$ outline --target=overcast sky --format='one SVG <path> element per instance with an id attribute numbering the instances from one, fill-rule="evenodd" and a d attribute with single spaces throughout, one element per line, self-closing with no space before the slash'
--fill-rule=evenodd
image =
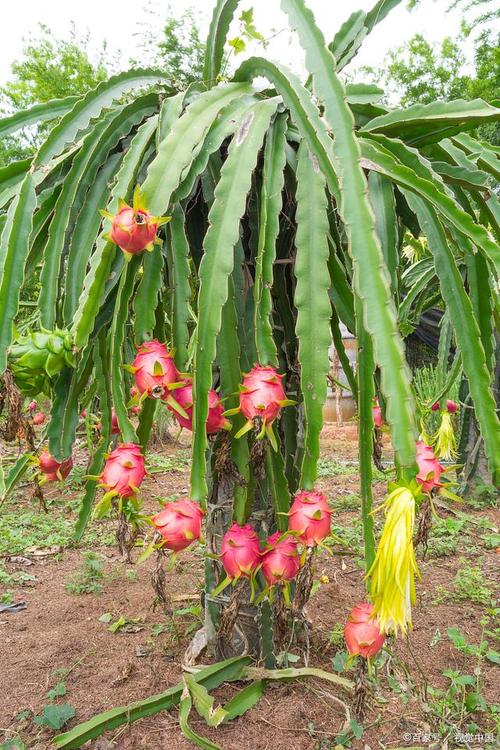
<path id="1" fill-rule="evenodd" d="M 24 39 L 37 32 L 39 22 L 46 24 L 59 36 L 65 37 L 73 20 L 79 33 L 90 32 L 91 38 L 89 53 L 94 58 L 105 40 L 111 53 L 119 54 L 122 67 L 126 64 L 129 58 L 138 56 L 138 36 L 148 15 L 143 12 L 147 2 L 152 8 L 160 24 L 166 17 L 168 0 L 160 0 L 96 0 L 16 0 L 2 3 L 2 44 L 0 50 L 0 82 L 4 82 L 9 76 L 11 62 L 21 56 Z M 446 13 L 449 0 L 423 0 L 417 10 L 409 13 L 404 0 L 375 30 L 365 42 L 355 64 L 377 65 L 381 63 L 387 51 L 402 43 L 419 31 L 430 41 L 440 41 L 444 36 L 458 34 L 460 23 L 460 12 Z M 281 31 L 271 42 L 268 49 L 269 56 L 300 70 L 301 56 L 296 43 L 289 33 L 286 18 L 279 10 L 279 0 L 240 0 L 239 9 L 254 8 L 256 28 L 267 37 Z M 328 41 L 351 12 L 360 8 L 367 10 L 373 6 L 375 0 L 308 0 L 308 5 L 313 11 Z M 212 5 L 211 0 L 172 0 L 176 16 L 189 6 L 195 8 L 200 13 L 200 25 L 204 35 L 208 27 Z M 238 34 L 238 23 L 232 32 Z M 253 47 L 252 53 L 260 51 Z"/>

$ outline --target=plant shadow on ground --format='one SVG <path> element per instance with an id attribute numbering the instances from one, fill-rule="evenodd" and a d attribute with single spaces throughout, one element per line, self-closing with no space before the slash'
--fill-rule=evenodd
<path id="1" fill-rule="evenodd" d="M 110 707 L 125 704 L 163 690 L 179 681 L 184 650 L 202 621 L 199 600 L 203 559 L 196 550 L 180 556 L 175 569 L 166 574 L 173 603 L 173 617 L 152 609 L 153 594 L 149 579 L 155 561 L 135 567 L 123 565 L 116 552 L 114 526 L 110 521 L 93 522 L 77 546 L 72 537 L 81 491 L 82 466 L 66 489 L 54 486 L 47 491 L 49 514 L 42 513 L 19 491 L 5 504 L 0 519 L 0 592 L 7 602 L 26 602 L 26 610 L 2 616 L 0 654 L 9 691 L 0 710 L 0 750 L 42 750 L 55 733 Z M 498 531 L 491 520 L 494 503 L 489 493 L 445 511 L 434 524 L 425 559 L 417 552 L 422 576 L 414 618 L 414 630 L 408 640 L 388 640 L 371 681 L 364 721 L 356 721 L 352 712 L 347 721 L 344 707 L 352 699 L 315 681 L 269 686 L 259 704 L 241 719 L 215 730 L 197 729 L 226 750 L 331 750 L 337 747 L 426 747 L 440 749 L 459 734 L 486 735 L 497 732 L 498 611 L 494 605 Z M 342 630 L 348 610 L 363 597 L 362 529 L 359 518 L 359 491 L 357 469 L 349 450 L 345 453 L 330 440 L 320 467 L 322 488 L 330 496 L 335 537 L 317 557 L 313 594 L 307 612 L 312 625 L 310 664 L 344 674 L 346 659 Z M 186 750 L 188 745 L 179 732 L 176 713 L 163 713 L 119 730 L 95 747 L 133 750 L 156 745 L 162 736 L 171 750 Z M 153 475 L 144 490 L 149 513 L 158 507 L 157 498 L 184 493 L 188 485 L 189 456 L 185 445 L 169 445 L 152 456 Z M 298 649 L 282 657 L 293 666 L 301 666 L 303 655 Z M 230 684 L 214 692 L 222 704 L 235 693 Z M 382 474 L 376 476 L 376 503 L 382 497 L 385 485 Z"/>

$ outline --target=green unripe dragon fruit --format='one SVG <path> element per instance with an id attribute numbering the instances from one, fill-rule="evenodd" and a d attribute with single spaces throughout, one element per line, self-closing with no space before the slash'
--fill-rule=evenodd
<path id="1" fill-rule="evenodd" d="M 8 361 L 16 383 L 23 394 L 32 397 L 42 392 L 50 396 L 50 390 L 53 378 L 66 366 L 75 367 L 72 336 L 67 330 L 56 329 L 52 331 L 43 330 L 31 332 L 24 336 L 20 336 L 11 346 L 9 350 Z"/>

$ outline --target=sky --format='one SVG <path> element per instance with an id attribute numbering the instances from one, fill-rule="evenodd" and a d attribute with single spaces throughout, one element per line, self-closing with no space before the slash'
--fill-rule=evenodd
<path id="1" fill-rule="evenodd" d="M 6 4 L 2 9 L 2 44 L 0 48 L 0 84 L 9 78 L 11 62 L 21 56 L 24 42 L 31 34 L 36 34 L 39 22 L 45 24 L 61 37 L 66 37 L 73 21 L 80 34 L 90 33 L 89 55 L 95 59 L 104 41 L 110 53 L 118 57 L 120 67 L 125 67 L 129 57 L 138 57 L 140 31 L 155 16 L 160 27 L 168 12 L 168 0 L 87 0 L 18 0 Z M 430 41 L 440 41 L 444 36 L 457 34 L 460 26 L 460 12 L 445 12 L 450 0 L 422 0 L 418 8 L 410 13 L 406 8 L 406 0 L 402 1 L 365 41 L 355 65 L 380 65 L 388 51 L 408 40 L 419 31 Z M 302 67 L 302 54 L 294 37 L 289 31 L 286 17 L 279 10 L 279 0 L 240 0 L 240 10 L 254 7 L 255 27 L 266 37 L 276 34 L 269 44 L 266 55 L 288 65 L 298 73 Z M 306 0 L 327 40 L 331 41 L 335 32 L 352 11 L 360 9 L 369 10 L 373 5 L 375 0 Z M 199 13 L 199 24 L 204 36 L 208 28 L 212 6 L 212 0 L 173 0 L 171 6 L 177 16 L 190 6 Z M 229 34 L 238 35 L 237 21 Z M 254 47 L 249 53 L 258 54 L 262 51 Z M 244 54 L 238 56 L 238 63 L 244 59 Z M 146 12 L 148 6 L 153 15 Z"/>

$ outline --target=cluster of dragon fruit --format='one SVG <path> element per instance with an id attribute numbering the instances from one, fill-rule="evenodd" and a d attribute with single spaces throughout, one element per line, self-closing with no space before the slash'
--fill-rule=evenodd
<path id="1" fill-rule="evenodd" d="M 383 505 L 385 522 L 376 556 L 370 571 L 372 603 L 363 602 L 354 608 L 347 619 L 345 637 L 350 655 L 371 658 L 382 648 L 386 633 L 411 628 L 411 604 L 415 598 L 414 578 L 418 573 L 412 541 L 416 501 L 425 496 L 432 505 L 432 495 L 441 490 L 441 476 L 446 470 L 427 441 L 419 440 L 416 445 L 418 472 L 410 486 L 393 486 Z M 324 494 L 312 488 L 301 490 L 295 495 L 288 514 L 288 529 L 274 532 L 263 541 L 254 526 L 233 524 L 222 537 L 219 559 L 225 573 L 212 595 L 217 596 L 228 586 L 246 578 L 254 598 L 262 576 L 265 583 L 257 595 L 257 603 L 267 596 L 271 601 L 277 588 L 289 606 L 291 585 L 313 550 L 322 546 L 329 535 L 332 511 Z M 147 475 L 146 462 L 139 444 L 119 441 L 120 429 L 114 408 L 111 415 L 111 434 L 115 436 L 114 445 L 97 480 L 105 492 L 94 510 L 97 518 L 114 509 L 122 513 L 128 509 L 129 517 L 151 524 L 155 533 L 154 549 L 177 554 L 202 538 L 204 510 L 194 499 L 180 498 L 167 503 L 160 512 L 150 518 L 141 516 L 138 498 L 141 485 Z M 243 378 L 239 392 L 239 406 L 226 411 L 218 393 L 212 389 L 208 392 L 207 436 L 232 428 L 229 418 L 239 412 L 246 420 L 235 439 L 253 429 L 257 440 L 267 439 L 275 451 L 277 447 L 272 425 L 279 417 L 282 409 L 294 403 L 288 399 L 283 386 L 283 376 L 272 367 L 256 364 Z M 128 408 L 136 415 L 145 399 L 160 399 L 183 429 L 193 430 L 193 376 L 178 371 L 172 353 L 164 342 L 149 340 L 138 346 L 135 359 L 126 367 L 135 379 Z M 20 338 L 10 349 L 9 366 L 24 396 L 32 397 L 42 392 L 50 395 L 52 378 L 66 365 L 75 366 L 69 332 L 56 330 L 36 333 Z M 158 228 L 168 218 L 150 216 L 137 191 L 132 208 L 122 201 L 116 216 L 106 215 L 113 223 L 108 238 L 117 244 L 129 259 L 135 253 L 153 249 Z M 65 480 L 72 468 L 72 458 L 59 462 L 45 448 L 37 460 L 41 484 Z M 432 406 L 442 412 L 445 427 L 449 432 L 450 416 L 458 409 L 454 401 Z M 26 407 L 33 425 L 43 425 L 45 417 L 33 399 Z M 377 401 L 373 407 L 373 423 L 378 430 L 385 429 L 383 409 Z M 97 431 L 103 430 L 100 419 L 94 424 Z M 444 440 L 450 458 L 450 439 Z"/>

